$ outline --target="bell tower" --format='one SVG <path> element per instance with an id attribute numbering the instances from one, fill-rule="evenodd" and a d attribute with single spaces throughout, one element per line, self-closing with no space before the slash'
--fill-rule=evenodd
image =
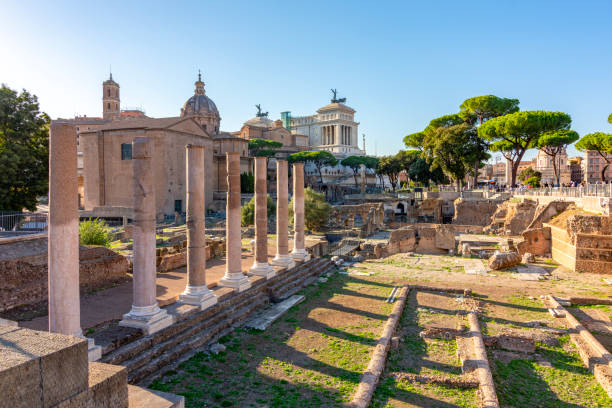
<path id="1" fill-rule="evenodd" d="M 119 116 L 120 112 L 120 90 L 119 84 L 114 81 L 111 72 L 109 79 L 103 82 L 103 119 L 111 120 Z"/>

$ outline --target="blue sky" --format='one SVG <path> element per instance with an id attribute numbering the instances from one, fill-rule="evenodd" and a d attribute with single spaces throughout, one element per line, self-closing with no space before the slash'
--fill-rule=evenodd
<path id="1" fill-rule="evenodd" d="M 281 111 L 290 110 L 295 115 L 310 114 L 329 101 L 332 86 L 356 110 L 361 132 L 366 134 L 367 153 L 391 154 L 402 148 L 402 136 L 423 129 L 432 118 L 457 111 L 464 98 L 488 93 L 521 99 L 521 110 L 539 109 L 565 111 L 573 117 L 573 128 L 582 135 L 594 131 L 612 131 L 606 117 L 612 110 L 612 1 L 413 1 L 392 2 L 292 1 L 102 2 L 41 2 L 0 0 L 2 11 L 0 81 L 15 89 L 25 88 L 38 95 L 43 109 L 54 117 L 68 117 L 76 114 L 101 115 L 101 82 L 108 77 L 109 65 L 121 87 L 122 106 L 142 106 L 150 117 L 177 116 L 183 103 L 192 93 L 197 70 L 202 70 L 207 92 L 220 109 L 223 130 L 234 131 L 255 114 L 254 105 L 259 103 L 275 120 Z"/>

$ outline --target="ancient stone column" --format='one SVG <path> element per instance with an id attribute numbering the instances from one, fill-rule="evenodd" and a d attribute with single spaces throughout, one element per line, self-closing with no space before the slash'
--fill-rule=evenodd
<path id="1" fill-rule="evenodd" d="M 304 244 L 304 223 L 305 219 L 304 206 L 304 163 L 293 163 L 293 188 L 294 210 L 294 247 L 292 252 L 292 256 L 294 260 L 304 261 L 310 258 L 308 253 L 306 252 Z"/>
<path id="2" fill-rule="evenodd" d="M 267 234 L 268 230 L 267 207 L 267 157 L 255 157 L 255 212 L 254 216 L 255 226 L 255 246 L 254 261 L 252 266 L 249 271 L 253 274 L 266 277 L 268 279 L 273 277 L 277 274 L 274 269 L 268 262 L 268 253 Z"/>
<path id="3" fill-rule="evenodd" d="M 155 252 L 156 240 L 155 197 L 153 183 L 153 142 L 148 138 L 138 137 L 133 140 L 132 158 L 133 164 L 133 205 L 134 209 L 133 232 L 133 304 L 130 312 L 124 315 L 119 324 L 123 326 L 138 328 L 150 334 L 165 328 L 173 323 L 172 317 L 164 310 L 159 308 L 156 297 L 156 256 Z"/>
<path id="4" fill-rule="evenodd" d="M 365 195 L 366 185 L 366 168 L 364 164 L 360 164 L 360 168 L 361 184 L 361 194 L 364 195 Z"/>
<path id="5" fill-rule="evenodd" d="M 204 146 L 186 145 L 186 202 L 187 250 L 187 270 L 188 282 L 184 292 L 179 296 L 180 302 L 198 306 L 203 310 L 217 303 L 217 298 L 207 286 L 206 281 L 206 248 L 205 225 L 205 165 Z"/>
<path id="6" fill-rule="evenodd" d="M 82 331 L 80 325 L 79 262 L 79 255 L 77 158 L 77 137 L 75 128 L 71 123 L 53 121 L 50 128 L 49 173 L 49 220 L 48 243 L 48 292 L 49 330 L 52 332 L 82 337 Z M 101 357 L 101 348 L 93 343 L 93 339 L 89 339 L 89 360 L 94 361 Z"/>
<path id="7" fill-rule="evenodd" d="M 288 171 L 288 164 L 286 160 L 277 160 L 277 200 L 276 221 L 277 243 L 277 248 L 276 255 L 272 262 L 273 265 L 285 267 L 289 269 L 295 266 L 295 263 L 288 252 Z"/>
<path id="8" fill-rule="evenodd" d="M 251 285 L 247 277 L 243 274 L 241 258 L 241 216 L 240 212 L 241 208 L 240 173 L 240 157 L 239 153 L 231 152 L 233 153 L 226 153 L 227 175 L 227 198 L 226 221 L 226 269 L 224 277 L 219 282 L 220 286 L 230 287 L 239 292 L 249 289 Z"/>

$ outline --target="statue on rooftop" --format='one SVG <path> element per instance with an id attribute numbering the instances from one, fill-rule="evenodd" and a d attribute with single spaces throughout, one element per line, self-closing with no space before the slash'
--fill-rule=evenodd
<path id="1" fill-rule="evenodd" d="M 337 89 L 333 89 L 332 87 L 331 91 L 333 96 L 331 100 L 331 103 L 344 103 L 346 102 L 346 98 L 342 98 L 338 99 L 337 96 Z"/>
<path id="2" fill-rule="evenodd" d="M 258 104 L 254 106 L 258 109 L 257 110 L 256 116 L 259 117 L 267 117 L 269 113 L 270 112 L 262 112 L 261 106 L 262 105 Z"/>

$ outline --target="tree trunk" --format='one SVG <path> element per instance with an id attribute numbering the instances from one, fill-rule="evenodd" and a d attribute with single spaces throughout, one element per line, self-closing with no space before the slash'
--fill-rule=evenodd
<path id="1" fill-rule="evenodd" d="M 323 181 L 322 177 L 321 166 L 316 166 L 320 177 L 320 183 L 322 187 L 323 185 Z"/>
<path id="2" fill-rule="evenodd" d="M 352 169 L 354 177 L 355 185 L 356 188 L 358 188 L 357 175 L 357 171 L 356 169 Z"/>
<path id="3" fill-rule="evenodd" d="M 479 168 L 480 160 L 477 160 L 474 165 L 473 185 L 472 187 L 473 189 L 477 188 L 478 176 L 478 170 Z"/>
<path id="4" fill-rule="evenodd" d="M 606 163 L 603 168 L 601 172 L 602 183 L 603 182 L 607 181 L 605 179 L 605 175 L 607 168 L 608 168 L 610 163 Z"/>
<path id="5" fill-rule="evenodd" d="M 459 192 L 461 191 L 461 181 L 458 177 L 456 180 L 456 185 L 458 193 Z"/>
<path id="6" fill-rule="evenodd" d="M 556 160 L 556 156 L 553 156 L 553 168 L 556 185 L 560 185 L 560 176 L 559 171 Z"/>

